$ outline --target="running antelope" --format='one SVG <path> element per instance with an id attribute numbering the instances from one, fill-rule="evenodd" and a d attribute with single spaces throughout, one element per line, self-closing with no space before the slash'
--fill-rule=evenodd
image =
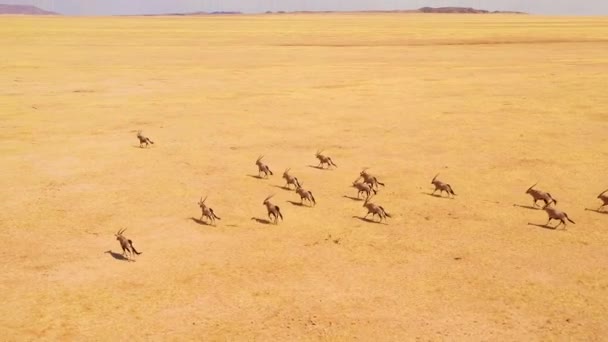
<path id="1" fill-rule="evenodd" d="M 137 134 L 137 138 L 139 139 L 140 144 L 140 148 L 144 147 L 143 146 L 144 143 L 147 148 L 149 144 L 154 144 L 153 140 L 152 142 L 148 137 L 142 135 L 142 131 L 140 129 Z"/>
<path id="2" fill-rule="evenodd" d="M 290 168 L 289 168 L 285 170 L 282 177 L 286 180 L 286 183 L 285 188 L 291 189 L 289 185 L 293 184 L 296 188 L 297 189 L 300 185 L 299 181 L 298 180 L 295 176 L 290 175 L 289 172 Z"/>
<path id="3" fill-rule="evenodd" d="M 316 201 L 311 191 L 306 190 L 302 187 L 303 183 L 300 183 L 295 190 L 297 194 L 299 194 L 301 198 L 301 202 L 302 204 L 305 199 L 310 203 L 311 207 L 312 205 L 316 205 Z"/>
<path id="4" fill-rule="evenodd" d="M 261 173 L 263 173 L 265 174 L 264 178 L 268 178 L 268 174 L 273 175 L 273 173 L 266 164 L 261 161 L 264 156 L 262 155 L 260 155 L 256 161 L 256 163 L 255 163 L 258 167 L 258 176 L 261 177 Z"/>
<path id="5" fill-rule="evenodd" d="M 386 186 L 385 185 L 385 184 L 378 181 L 376 177 L 366 171 L 369 168 L 365 168 L 360 172 L 360 176 L 355 180 L 355 182 L 359 180 L 359 179 L 363 179 L 363 183 L 366 183 L 373 187 L 375 186 L 377 190 L 379 188 L 378 185 Z"/>
<path id="6" fill-rule="evenodd" d="M 123 256 L 128 259 L 126 260 L 131 260 L 134 254 L 138 255 L 143 253 L 137 251 L 133 245 L 133 244 L 132 240 L 128 239 L 122 235 L 126 229 L 126 228 L 123 229 L 118 231 L 115 235 L 116 236 L 116 240 L 118 240 L 123 251 Z M 126 254 L 130 253 L 130 257 Z"/>
<path id="7" fill-rule="evenodd" d="M 383 207 L 370 202 L 366 199 L 363 205 L 363 207 L 368 208 L 368 213 L 363 217 L 366 218 L 371 212 L 372 216 L 372 220 L 377 214 L 380 218 L 380 222 L 381 222 L 383 218 L 386 222 L 388 216 L 390 219 L 391 215 L 387 213 Z"/>
<path id="8" fill-rule="evenodd" d="M 545 206 L 551 203 L 553 203 L 557 205 L 557 201 L 548 193 L 540 190 L 532 189 L 538 184 L 536 183 L 530 187 L 525 193 L 531 195 L 533 199 L 534 208 L 535 207 L 537 207 L 537 201 L 541 200 L 545 202 Z"/>
<path id="9" fill-rule="evenodd" d="M 215 221 L 216 219 L 221 220 L 221 218 L 216 215 L 213 210 L 213 209 L 205 205 L 205 202 L 207 198 L 207 195 L 204 200 L 201 198 L 198 203 L 199 207 L 201 208 L 202 214 L 200 219 L 202 222 L 205 217 L 209 219 L 209 222 L 213 225 L 215 225 Z"/>
<path id="10" fill-rule="evenodd" d="M 555 229 L 561 225 L 562 223 L 566 228 L 566 224 L 565 220 L 567 220 L 572 223 L 575 224 L 575 222 L 569 218 L 567 214 L 564 212 L 559 210 L 554 207 L 549 207 L 551 203 L 547 204 L 542 208 L 547 212 L 549 218 L 546 224 L 544 225 L 549 226 L 550 221 L 555 219 L 561 221 L 554 227 L 553 228 Z"/>
<path id="11" fill-rule="evenodd" d="M 441 181 L 437 180 L 437 178 L 439 174 L 438 174 L 432 179 L 431 183 L 436 187 L 432 193 L 433 195 L 438 190 L 440 190 L 440 195 L 441 197 L 444 190 L 447 194 L 449 198 L 450 197 L 450 193 L 453 197 L 454 196 L 456 195 L 450 185 Z"/>
<path id="12" fill-rule="evenodd" d="M 263 202 L 263 206 L 264 204 L 267 208 L 268 215 L 269 219 L 273 219 L 273 224 L 277 224 L 279 216 L 283 221 L 283 216 L 280 211 L 280 208 L 276 205 L 272 204 L 269 200 L 275 195 L 269 195 Z"/>
<path id="13" fill-rule="evenodd" d="M 317 151 L 317 153 L 315 155 L 318 160 L 319 158 L 319 163 L 318 167 L 324 168 L 323 167 L 326 163 L 328 168 L 332 165 L 335 167 L 337 167 L 337 166 L 332 160 L 329 156 L 326 156 L 322 154 L 323 150 L 320 151 Z"/>
<path id="14" fill-rule="evenodd" d="M 602 200 L 603 204 L 598 208 L 598 211 L 602 210 L 603 207 L 607 205 L 608 205 L 608 194 L 605 193 L 608 192 L 608 189 L 606 190 L 600 194 L 599 194 L 597 198 L 601 200 Z"/>
<path id="15" fill-rule="evenodd" d="M 358 192 L 357 198 L 360 198 L 361 193 L 365 193 L 367 198 L 368 200 L 370 196 L 373 191 L 374 196 L 378 192 L 371 186 L 367 183 L 362 182 L 360 183 L 356 182 L 353 182 L 352 187 L 357 188 Z"/>

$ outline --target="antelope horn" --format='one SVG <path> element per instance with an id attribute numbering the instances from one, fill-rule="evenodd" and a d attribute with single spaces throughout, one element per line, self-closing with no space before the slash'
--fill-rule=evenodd
<path id="1" fill-rule="evenodd" d="M 539 183 L 535 183 L 535 184 L 531 186 L 528 190 L 528 191 L 532 189 L 532 188 L 538 184 Z"/>
<path id="2" fill-rule="evenodd" d="M 440 173 L 437 174 L 433 177 L 432 182 L 434 182 L 438 176 L 439 174 Z"/>
<path id="3" fill-rule="evenodd" d="M 264 200 L 264 202 L 268 200 L 274 196 L 274 194 L 273 194 L 269 196 Z"/>
<path id="4" fill-rule="evenodd" d="M 256 162 L 258 162 L 265 156 L 261 155 L 257 158 Z"/>

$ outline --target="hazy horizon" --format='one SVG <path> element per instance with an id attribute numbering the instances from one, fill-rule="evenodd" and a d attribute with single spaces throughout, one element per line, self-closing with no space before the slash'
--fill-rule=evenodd
<path id="1" fill-rule="evenodd" d="M 219 11 L 237 11 L 245 13 L 259 13 L 267 11 L 333 11 L 380 10 L 402 10 L 415 9 L 426 6 L 435 7 L 453 6 L 466 7 L 489 10 L 518 11 L 534 14 L 563 15 L 608 15 L 608 1 L 601 2 L 594 0 L 538 0 L 534 1 L 524 0 L 306 0 L 153 0 L 132 0 L 127 3 L 122 0 L 0 0 L 4 4 L 33 5 L 42 9 L 56 12 L 67 15 L 122 15 L 145 14 L 178 13 L 202 11 L 208 12 Z"/>

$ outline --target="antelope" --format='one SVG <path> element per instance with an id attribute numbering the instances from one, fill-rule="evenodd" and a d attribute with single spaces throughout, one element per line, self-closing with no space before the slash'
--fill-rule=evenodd
<path id="1" fill-rule="evenodd" d="M 552 219 L 553 220 L 560 220 L 560 224 L 559 222 L 555 227 L 552 227 L 555 229 L 561 225 L 562 223 L 566 228 L 566 224 L 565 220 L 567 220 L 572 223 L 575 224 L 575 222 L 571 220 L 565 212 L 559 210 L 554 207 L 549 207 L 551 203 L 545 205 L 542 209 L 546 211 L 549 217 L 548 222 L 544 225 L 548 226 Z"/>
<path id="2" fill-rule="evenodd" d="M 144 143 L 147 148 L 149 144 L 154 144 L 153 140 L 152 142 L 148 137 L 142 135 L 142 131 L 140 129 L 137 134 L 137 138 L 139 139 L 140 144 L 140 148 L 143 148 L 143 145 Z"/>
<path id="3" fill-rule="evenodd" d="M 367 183 L 363 182 L 359 183 L 355 181 L 355 182 L 352 183 L 352 187 L 357 188 L 358 192 L 357 198 L 359 198 L 362 192 L 366 194 L 366 198 L 369 198 L 372 192 L 373 192 L 374 196 L 378 192 L 371 186 Z"/>
<path id="4" fill-rule="evenodd" d="M 203 218 L 207 217 L 208 218 L 210 223 L 214 225 L 215 225 L 215 219 L 221 220 L 221 218 L 216 215 L 213 210 L 213 209 L 205 205 L 205 202 L 207 198 L 207 195 L 204 200 L 201 198 L 198 203 L 199 207 L 201 208 L 202 214 L 200 220 L 203 221 Z"/>
<path id="5" fill-rule="evenodd" d="M 371 212 L 372 216 L 372 220 L 377 214 L 380 218 L 380 223 L 384 218 L 385 222 L 387 217 L 391 217 L 391 215 L 385 211 L 385 209 L 381 206 L 368 202 L 368 199 L 366 199 L 363 205 L 363 207 L 368 208 L 368 213 L 363 217 L 366 218 Z"/>
<path id="6" fill-rule="evenodd" d="M 143 253 L 137 251 L 133 245 L 132 240 L 128 239 L 121 234 L 127 229 L 125 228 L 121 230 L 120 230 L 115 234 L 116 238 L 119 242 L 123 251 L 123 256 L 127 258 L 127 260 L 131 260 L 132 256 L 133 258 L 133 253 L 139 255 Z M 127 252 L 129 252 L 131 257 L 130 259 L 127 255 Z"/>
<path id="7" fill-rule="evenodd" d="M 320 151 L 317 151 L 317 153 L 315 155 L 318 160 L 319 158 L 319 163 L 318 167 L 319 167 L 323 168 L 324 164 L 327 164 L 328 169 L 332 164 L 334 167 L 338 167 L 337 166 L 332 160 L 329 156 L 326 156 L 322 154 L 323 150 Z"/>
<path id="8" fill-rule="evenodd" d="M 258 176 L 261 177 L 261 175 L 262 171 L 265 175 L 265 178 L 268 178 L 268 174 L 273 175 L 273 173 L 266 164 L 265 164 L 261 161 L 264 156 L 262 155 L 260 155 L 256 161 L 256 163 L 255 163 L 258 167 Z"/>
<path id="9" fill-rule="evenodd" d="M 308 200 L 311 206 L 316 205 L 316 201 L 311 191 L 308 191 L 302 188 L 303 183 L 300 183 L 295 190 L 297 194 L 299 194 L 301 198 L 301 202 L 302 204 L 304 199 Z"/>
<path id="10" fill-rule="evenodd" d="M 608 205 L 608 194 L 605 193 L 608 192 L 608 189 L 606 190 L 600 194 L 599 194 L 597 198 L 601 200 L 602 200 L 603 204 L 598 208 L 598 211 L 602 210 L 603 207 L 607 205 Z"/>
<path id="11" fill-rule="evenodd" d="M 289 172 L 290 168 L 289 168 L 285 170 L 282 177 L 283 178 L 287 181 L 286 182 L 285 188 L 286 188 L 290 189 L 289 185 L 293 184 L 296 188 L 297 189 L 300 185 L 299 181 L 298 180 L 295 176 L 290 175 Z"/>
<path id="12" fill-rule="evenodd" d="M 278 206 L 273 204 L 269 201 L 274 195 L 269 195 L 263 202 L 263 206 L 264 204 L 267 208 L 268 214 L 269 219 L 272 219 L 271 214 L 274 218 L 273 221 L 276 225 L 279 217 L 283 220 L 283 217 Z"/>
<path id="13" fill-rule="evenodd" d="M 437 180 L 437 178 L 439 174 L 438 174 L 432 179 L 431 183 L 436 187 L 432 193 L 433 195 L 438 190 L 440 190 L 440 195 L 441 197 L 444 190 L 447 194 L 449 198 L 450 197 L 450 193 L 453 197 L 454 196 L 456 195 L 450 185 L 441 181 Z"/>
<path id="14" fill-rule="evenodd" d="M 372 188 L 375 184 L 376 189 L 379 189 L 378 185 L 386 186 L 385 185 L 385 184 L 378 181 L 376 177 L 370 174 L 366 171 L 369 168 L 365 168 L 360 172 L 360 176 L 355 180 L 355 182 L 359 180 L 359 179 L 363 179 L 363 183 L 369 184 Z"/>
<path id="15" fill-rule="evenodd" d="M 553 203 L 557 206 L 557 201 L 548 193 L 540 190 L 532 189 L 538 184 L 536 183 L 530 187 L 525 193 L 531 195 L 533 199 L 534 207 L 537 207 L 537 201 L 541 200 L 544 201 L 545 205 L 547 205 L 551 203 Z"/>

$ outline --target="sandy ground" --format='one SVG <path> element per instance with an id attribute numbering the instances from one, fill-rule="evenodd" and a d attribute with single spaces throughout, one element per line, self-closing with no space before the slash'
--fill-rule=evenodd
<path id="1" fill-rule="evenodd" d="M 279 15 L 187 18 L 56 18 L 0 17 L 0 187 L 4 196 L 0 206 L 0 337 L 4 340 L 166 340 L 204 339 L 209 340 L 603 340 L 608 334 L 608 215 L 584 209 L 599 207 L 598 193 L 608 187 L 608 92 L 608 21 L 604 18 L 582 18 L 492 15 Z M 393 215 L 386 225 L 361 220 L 366 212 L 350 185 L 364 166 L 386 184 L 373 200 Z M 533 202 L 524 192 L 534 182 L 553 195 L 575 222 L 562 231 L 542 228 L 548 217 L 543 211 L 524 208 Z M 300 207 L 297 194 L 283 189 L 282 171 L 289 167 L 319 201 L 315 208 Z M 120 227 L 142 253 L 134 263 L 119 259 L 119 245 L 113 235 Z M 262 200 L 271 193 L 286 218 L 276 226 L 253 220 L 267 218 Z M 452 200 L 429 196 L 431 179 L 437 172 L 459 195 Z M 198 200 L 203 195 L 221 219 L 215 227 L 198 223 Z M 316 169 L 315 151 L 323 147 L 339 166 L 330 172 Z M 262 153 L 275 174 L 267 180 L 256 179 L 255 159 Z M 134 133 L 141 128 L 156 144 L 141 150 Z"/>

